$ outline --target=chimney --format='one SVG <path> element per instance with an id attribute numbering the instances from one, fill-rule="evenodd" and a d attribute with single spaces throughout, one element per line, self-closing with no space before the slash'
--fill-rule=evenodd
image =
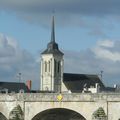
<path id="1" fill-rule="evenodd" d="M 31 80 L 27 80 L 26 84 L 29 90 L 31 90 L 32 82 Z"/>

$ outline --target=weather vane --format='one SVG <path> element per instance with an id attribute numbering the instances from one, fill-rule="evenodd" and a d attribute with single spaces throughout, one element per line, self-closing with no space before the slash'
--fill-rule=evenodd
<path id="1" fill-rule="evenodd" d="M 103 78 L 103 70 L 99 71 L 101 72 L 100 76 L 101 74 L 101 82 Z"/>
<path id="2" fill-rule="evenodd" d="M 19 84 L 21 81 L 21 77 L 22 73 L 18 73 L 17 78 L 18 76 Z"/>

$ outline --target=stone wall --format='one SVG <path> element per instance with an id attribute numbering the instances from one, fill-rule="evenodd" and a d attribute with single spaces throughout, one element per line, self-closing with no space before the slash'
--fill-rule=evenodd
<path id="1" fill-rule="evenodd" d="M 21 93 L 17 94 L 0 94 L 0 111 L 8 120 L 9 118 L 10 112 L 18 105 L 20 105 L 25 117 L 25 120 L 30 120 L 36 115 L 39 113 L 48 109 L 59 108 L 64 108 L 76 111 L 77 112 L 84 116 L 87 119 L 85 120 L 90 120 L 92 119 L 92 115 L 98 108 L 102 107 L 109 120 L 118 120 L 120 117 L 120 94 L 118 93 L 109 93 L 89 94 L 82 93 L 76 94 L 78 93 L 62 94 L 60 96 L 58 100 L 58 98 L 59 94 L 55 93 Z"/>

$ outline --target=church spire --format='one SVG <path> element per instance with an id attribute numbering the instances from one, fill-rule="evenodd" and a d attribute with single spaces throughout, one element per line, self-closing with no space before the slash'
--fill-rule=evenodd
<path id="1" fill-rule="evenodd" d="M 41 53 L 43 54 L 57 54 L 64 55 L 59 49 L 58 45 L 55 40 L 55 28 L 54 15 L 52 18 L 52 24 L 51 37 L 51 41 L 48 43 L 47 48 L 44 52 Z"/>
<path id="2" fill-rule="evenodd" d="M 54 15 L 52 18 L 52 25 L 51 38 L 51 42 L 54 42 L 55 44 L 55 26 L 54 19 Z"/>

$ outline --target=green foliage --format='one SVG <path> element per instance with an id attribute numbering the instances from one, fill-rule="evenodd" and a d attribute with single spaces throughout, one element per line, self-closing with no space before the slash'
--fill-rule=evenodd
<path id="1" fill-rule="evenodd" d="M 24 115 L 22 110 L 20 106 L 21 105 L 18 105 L 15 107 L 14 108 L 10 113 L 9 120 L 24 120 Z"/>
<path id="2" fill-rule="evenodd" d="M 107 117 L 105 113 L 103 108 L 101 107 L 99 108 L 93 113 L 92 118 L 94 120 L 106 120 L 107 118 Z"/>

